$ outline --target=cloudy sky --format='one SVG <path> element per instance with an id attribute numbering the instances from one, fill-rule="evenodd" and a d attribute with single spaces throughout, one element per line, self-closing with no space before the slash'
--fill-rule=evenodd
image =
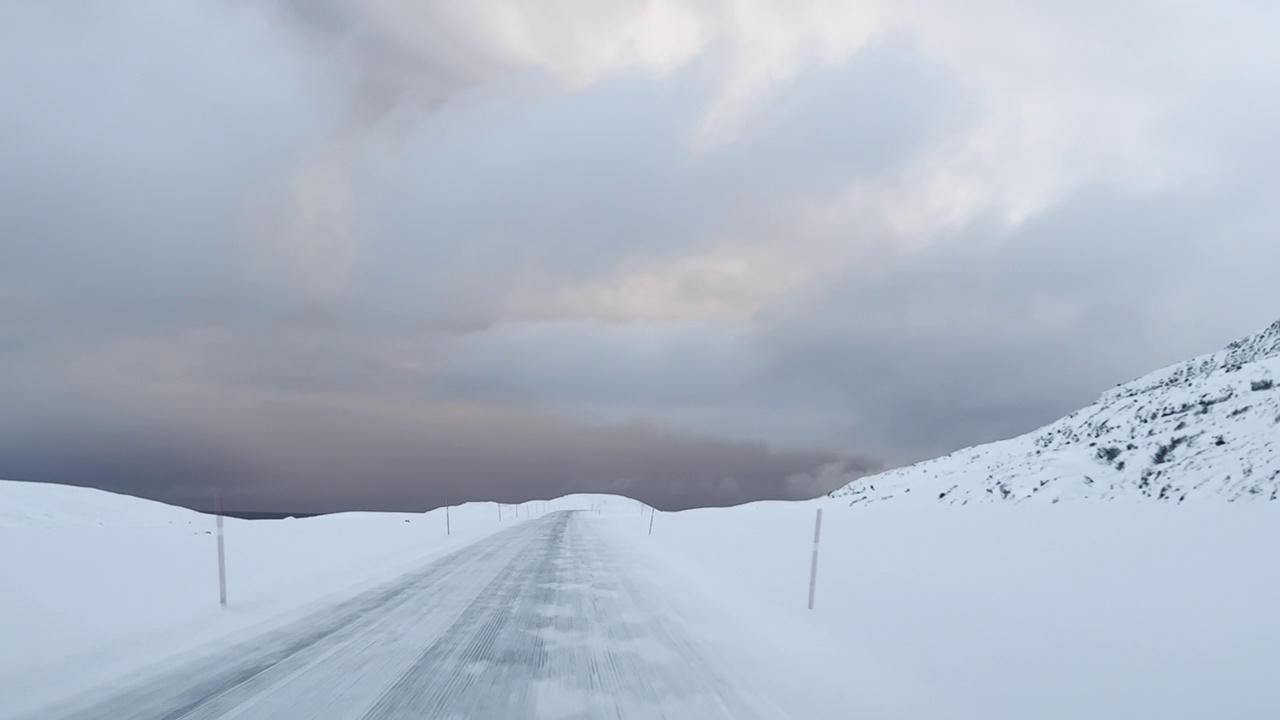
<path id="1" fill-rule="evenodd" d="M 1102 389 L 1257 330 L 1280 317 L 1280 7 L 1272 0 L 1041 0 L 1036 2 L 823 0 L 7 0 L 0 16 L 0 477 L 94 485 L 207 508 L 213 487 L 225 488 L 230 506 L 253 510 L 416 509 L 471 499 L 521 500 L 578 490 L 626 492 L 664 507 L 810 496 L 867 472 L 1030 430 L 1091 401 Z"/>

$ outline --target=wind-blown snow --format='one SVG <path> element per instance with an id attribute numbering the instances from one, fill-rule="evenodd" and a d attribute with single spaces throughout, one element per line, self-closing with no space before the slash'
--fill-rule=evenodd
<path id="1" fill-rule="evenodd" d="M 1270 500 L 1280 499 L 1280 325 L 1279 321 L 1266 330 L 1236 342 L 1221 351 L 1166 368 L 1106 392 L 1093 404 L 1041 429 L 1013 439 L 965 449 L 948 456 L 860 479 L 832 494 L 854 503 L 907 499 L 952 504 L 997 501 L 1057 502 L 1075 498 L 1154 500 L 1168 502 Z"/>

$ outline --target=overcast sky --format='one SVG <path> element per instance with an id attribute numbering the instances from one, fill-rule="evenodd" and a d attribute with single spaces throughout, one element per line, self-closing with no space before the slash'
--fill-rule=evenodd
<path id="1" fill-rule="evenodd" d="M 7 0 L 0 16 L 0 477 L 93 485 L 206 508 L 216 486 L 241 510 L 419 509 L 471 499 L 519 500 L 578 491 L 620 491 L 665 507 L 813 496 L 866 472 L 1033 430 L 1141 373 L 1218 347 L 1280 318 L 1280 6 L 1273 0 L 1043 0 L 1039 2 L 804 0 Z"/>

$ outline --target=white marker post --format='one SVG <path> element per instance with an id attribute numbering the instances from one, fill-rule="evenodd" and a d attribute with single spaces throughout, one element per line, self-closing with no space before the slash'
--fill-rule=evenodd
<path id="1" fill-rule="evenodd" d="M 225 564 L 224 531 L 223 508 L 223 497 L 220 489 L 216 494 L 216 533 L 220 603 L 221 607 L 226 608 L 228 604 L 227 595 Z"/>
<path id="2" fill-rule="evenodd" d="M 501 503 L 497 503 L 497 507 L 498 519 L 500 523 L 502 520 L 502 507 Z"/>
<path id="3" fill-rule="evenodd" d="M 817 508 L 816 515 L 811 570 L 809 586 L 808 609 L 813 610 L 815 605 L 816 579 L 818 567 L 820 534 L 822 515 L 822 508 Z"/>
<path id="4" fill-rule="evenodd" d="M 451 535 L 450 509 L 448 505 L 446 505 L 446 532 L 447 536 Z"/>

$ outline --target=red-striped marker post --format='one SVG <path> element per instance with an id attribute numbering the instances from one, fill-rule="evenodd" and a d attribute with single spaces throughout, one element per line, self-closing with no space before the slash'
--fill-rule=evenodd
<path id="1" fill-rule="evenodd" d="M 819 555 L 819 548 L 822 514 L 822 508 L 817 508 L 816 515 L 814 537 L 808 600 L 808 609 L 813 610 L 815 602 L 816 583 Z"/>

